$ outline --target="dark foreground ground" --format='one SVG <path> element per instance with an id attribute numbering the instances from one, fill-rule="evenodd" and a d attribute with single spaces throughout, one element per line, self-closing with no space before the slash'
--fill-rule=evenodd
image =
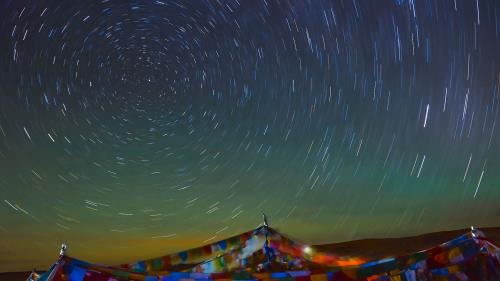
<path id="1" fill-rule="evenodd" d="M 396 256 L 414 252 L 428 248 L 452 239 L 468 231 L 468 229 L 461 229 L 461 230 L 437 232 L 425 234 L 417 236 L 398 238 L 372 239 L 365 239 L 338 243 L 319 245 L 314 247 L 325 251 L 329 251 L 341 255 L 364 257 L 370 259 L 377 259 L 389 256 Z M 25 280 L 29 276 L 29 272 L 10 272 L 8 273 L 0 273 L 0 281 L 20 281 Z M 491 228 L 481 228 L 485 235 L 495 243 L 495 245 L 500 245 L 500 227 L 493 227 Z"/>

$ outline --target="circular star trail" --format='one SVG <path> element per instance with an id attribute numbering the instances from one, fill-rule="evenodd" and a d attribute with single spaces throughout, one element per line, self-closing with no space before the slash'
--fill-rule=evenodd
<path id="1" fill-rule="evenodd" d="M 496 226 L 500 220 L 500 149 L 499 145 L 500 49 L 500 7 L 497 0 L 416 1 L 412 0 L 278 1 L 267 0 L 251 1 L 2 1 L 0 16 L 0 271 L 46 267 L 56 258 L 61 241 L 69 242 L 69 252 L 84 259 L 107 263 L 132 261 L 214 241 L 252 228 L 261 223 L 260 210 L 265 211 L 273 227 L 309 243 L 329 242 L 371 237 L 388 237 L 475 226 Z"/>

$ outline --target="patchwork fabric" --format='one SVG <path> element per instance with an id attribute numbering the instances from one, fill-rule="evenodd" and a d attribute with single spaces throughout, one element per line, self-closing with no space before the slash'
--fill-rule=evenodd
<path id="1" fill-rule="evenodd" d="M 165 256 L 118 266 L 106 266 L 88 263 L 65 255 L 61 256 L 51 269 L 43 275 L 31 274 L 30 281 L 88 281 L 92 280 L 113 281 L 126 280 L 149 281 L 312 281 L 459 281 L 488 281 L 500 280 L 500 249 L 486 239 L 480 231 L 470 232 L 435 247 L 407 255 L 370 261 L 354 257 L 345 257 L 330 253 L 306 250 L 306 245 L 290 239 L 270 228 L 264 226 L 231 238 L 200 247 Z M 184 267 L 182 271 L 174 270 L 180 266 Z"/>

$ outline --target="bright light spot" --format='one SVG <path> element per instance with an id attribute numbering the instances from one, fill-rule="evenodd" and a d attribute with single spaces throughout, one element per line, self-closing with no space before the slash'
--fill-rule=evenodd
<path id="1" fill-rule="evenodd" d="M 312 252 L 312 248 L 308 246 L 306 246 L 303 248 L 303 252 L 307 254 L 311 254 Z"/>

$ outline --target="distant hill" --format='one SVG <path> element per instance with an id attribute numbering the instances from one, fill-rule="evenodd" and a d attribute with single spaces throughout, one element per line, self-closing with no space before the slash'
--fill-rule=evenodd
<path id="1" fill-rule="evenodd" d="M 364 239 L 345 242 L 328 244 L 317 245 L 313 247 L 319 250 L 331 252 L 345 256 L 354 256 L 363 257 L 369 259 L 378 259 L 390 256 L 398 256 L 426 249 L 450 240 L 469 231 L 469 229 L 459 229 L 461 230 L 446 231 L 423 234 L 416 236 L 398 238 Z M 0 281 L 24 281 L 29 276 L 29 272 L 9 272 L 7 273 L 0 273 Z M 491 227 L 487 228 L 480 228 L 491 241 L 496 245 L 500 245 L 500 227 Z"/>
<path id="2" fill-rule="evenodd" d="M 30 273 L 31 272 L 10 272 L 6 273 L 0 273 L 0 280 L 5 281 L 23 281 L 27 279 Z"/>
<path id="3" fill-rule="evenodd" d="M 320 250 L 331 252 L 341 255 L 364 257 L 370 259 L 378 259 L 390 256 L 397 256 L 415 252 L 432 247 L 450 240 L 467 232 L 470 229 L 459 229 L 461 230 L 445 231 L 424 234 L 416 236 L 398 238 L 364 239 L 338 243 L 318 245 L 314 247 Z M 488 239 L 492 240 L 495 245 L 500 245 L 500 227 L 492 227 L 488 228 L 480 228 L 485 234 Z"/>

